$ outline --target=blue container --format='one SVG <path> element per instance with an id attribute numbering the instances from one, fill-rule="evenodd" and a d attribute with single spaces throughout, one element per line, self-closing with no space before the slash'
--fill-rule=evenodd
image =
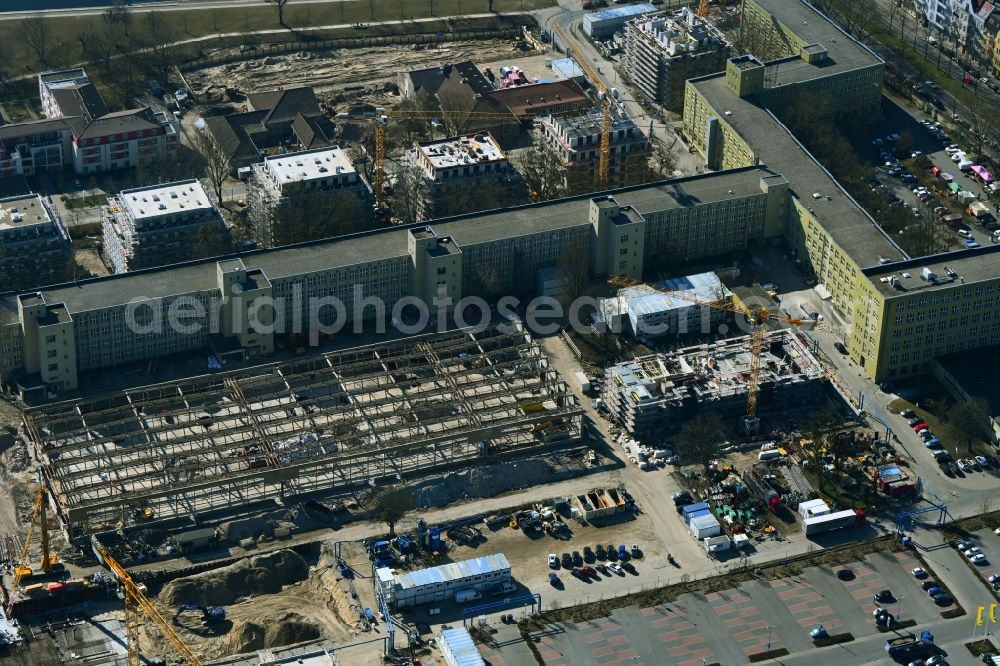
<path id="1" fill-rule="evenodd" d="M 441 547 L 441 535 L 440 529 L 435 527 L 429 530 L 429 549 L 435 552 L 440 551 Z"/>
<path id="2" fill-rule="evenodd" d="M 689 514 L 699 511 L 705 510 L 710 508 L 706 502 L 700 502 L 692 504 L 682 507 L 682 514 L 687 522 Z"/>
<path id="3" fill-rule="evenodd" d="M 686 523 L 690 525 L 691 522 L 694 518 L 705 515 L 711 515 L 711 511 L 707 508 L 700 511 L 685 514 L 684 518 Z"/>

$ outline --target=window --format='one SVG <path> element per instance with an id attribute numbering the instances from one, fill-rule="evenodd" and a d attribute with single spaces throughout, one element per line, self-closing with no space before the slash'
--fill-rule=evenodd
<path id="1" fill-rule="evenodd" d="M 48 371 L 51 372 L 56 372 L 58 369 L 58 364 L 49 364 L 48 367 Z"/>
<path id="2" fill-rule="evenodd" d="M 56 335 L 47 335 L 45 339 L 46 343 L 54 343 L 56 339 Z"/>
<path id="3" fill-rule="evenodd" d="M 57 356 L 57 350 L 49 350 L 47 353 L 47 358 L 56 358 Z"/>
<path id="4" fill-rule="evenodd" d="M 446 267 L 439 267 L 437 270 L 437 274 L 440 275 L 444 275 L 446 272 Z"/>

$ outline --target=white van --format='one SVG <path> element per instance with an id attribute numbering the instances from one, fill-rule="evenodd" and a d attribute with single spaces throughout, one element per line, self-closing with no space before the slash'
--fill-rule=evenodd
<path id="1" fill-rule="evenodd" d="M 965 229 L 959 229 L 957 232 L 959 236 L 960 236 L 964 238 L 972 238 L 973 236 L 971 232 L 969 230 Z"/>

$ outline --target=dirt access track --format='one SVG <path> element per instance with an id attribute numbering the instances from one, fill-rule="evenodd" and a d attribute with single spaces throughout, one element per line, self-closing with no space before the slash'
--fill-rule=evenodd
<path id="1" fill-rule="evenodd" d="M 197 70 L 186 74 L 187 81 L 197 98 L 204 101 L 223 100 L 226 87 L 233 87 L 243 94 L 294 87 L 311 86 L 319 93 L 335 96 L 342 92 L 352 92 L 358 96 L 350 100 L 353 104 L 363 101 L 357 93 L 367 94 L 395 89 L 396 75 L 400 72 L 469 60 L 479 63 L 507 60 L 514 65 L 517 59 L 538 55 L 536 51 L 513 47 L 510 40 L 492 39 L 445 43 L 440 45 L 406 45 L 297 52 L 286 55 L 271 56 Z"/>

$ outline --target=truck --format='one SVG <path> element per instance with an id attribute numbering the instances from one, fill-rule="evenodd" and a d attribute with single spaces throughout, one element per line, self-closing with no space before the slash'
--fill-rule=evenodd
<path id="1" fill-rule="evenodd" d="M 930 649 L 933 644 L 933 638 L 929 632 L 925 630 L 918 639 L 913 633 L 900 634 L 893 638 L 887 640 L 884 644 L 885 651 L 895 660 L 903 657 L 907 660 L 920 654 L 924 654 Z"/>
<path id="2" fill-rule="evenodd" d="M 463 588 L 455 592 L 455 603 L 460 604 L 467 603 L 471 601 L 475 601 L 482 598 L 482 594 L 473 588 Z"/>
<path id="3" fill-rule="evenodd" d="M 509 581 L 503 581 L 492 588 L 490 593 L 494 596 L 500 596 L 512 594 L 516 591 L 516 586 Z"/>
<path id="4" fill-rule="evenodd" d="M 848 527 L 861 526 L 865 524 L 865 515 L 862 509 L 849 509 L 823 515 L 810 517 L 803 520 L 803 531 L 806 536 L 811 536 L 838 529 Z"/>
<path id="5" fill-rule="evenodd" d="M 582 392 L 585 395 L 589 394 L 591 390 L 591 384 L 589 379 L 585 373 L 581 372 L 575 372 L 574 377 Z"/>

